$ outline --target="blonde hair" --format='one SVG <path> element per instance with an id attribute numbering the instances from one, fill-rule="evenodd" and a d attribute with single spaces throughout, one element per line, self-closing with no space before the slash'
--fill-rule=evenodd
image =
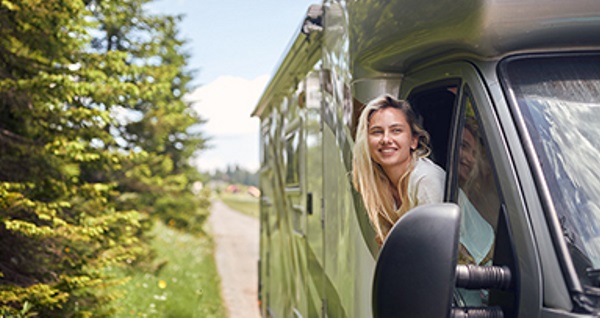
<path id="1" fill-rule="evenodd" d="M 477 187 L 477 178 L 480 174 L 482 162 L 482 150 L 480 145 L 480 141 L 479 126 L 475 118 L 470 116 L 465 119 L 465 123 L 463 128 L 462 137 L 464 140 L 466 131 L 468 131 L 472 136 L 474 140 L 474 146 L 473 144 L 474 154 L 474 163 L 470 170 L 466 179 L 460 181 L 460 185 L 467 194 L 471 191 Z M 462 148 L 461 151 L 460 155 L 462 155 Z"/>
<path id="2" fill-rule="evenodd" d="M 361 195 L 370 220 L 380 241 L 384 240 L 392 226 L 410 209 L 408 195 L 408 181 L 417 159 L 426 157 L 430 154 L 429 141 L 429 134 L 420 126 L 416 115 L 407 101 L 396 99 L 390 95 L 386 94 L 372 100 L 366 105 L 359 118 L 355 143 L 353 150 L 353 185 Z M 405 116 L 410 128 L 412 136 L 418 139 L 417 149 L 412 150 L 412 159 L 407 170 L 401 177 L 397 185 L 393 185 L 381 166 L 372 159 L 369 151 L 368 136 L 368 130 L 371 117 L 375 112 L 388 107 L 400 110 Z M 400 197 L 400 205 L 395 208 L 391 186 L 396 187 Z"/>

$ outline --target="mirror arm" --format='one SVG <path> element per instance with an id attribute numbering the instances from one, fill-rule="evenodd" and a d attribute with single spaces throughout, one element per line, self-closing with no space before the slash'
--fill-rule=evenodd
<path id="1" fill-rule="evenodd" d="M 509 290 L 512 286 L 512 277 L 510 269 L 506 266 L 482 266 L 472 265 L 456 265 L 456 287 L 468 289 L 486 289 Z"/>
<path id="2" fill-rule="evenodd" d="M 503 312 L 500 307 L 478 307 L 472 308 L 466 307 L 464 308 L 452 308 L 450 318 L 504 318 Z"/>

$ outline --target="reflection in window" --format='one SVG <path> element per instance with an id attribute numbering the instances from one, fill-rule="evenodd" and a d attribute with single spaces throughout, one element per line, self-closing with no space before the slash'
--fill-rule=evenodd
<path id="1" fill-rule="evenodd" d="M 471 97 L 466 93 L 463 104 L 464 110 L 464 117 L 460 135 L 458 165 L 458 181 L 459 185 L 458 198 L 458 203 L 461 209 L 461 219 L 459 257 L 459 264 L 491 265 L 495 239 L 495 229 L 500 208 L 500 202 L 493 175 L 491 162 L 488 157 L 483 140 L 483 133 L 478 122 Z M 461 290 L 460 294 L 465 305 L 474 306 L 484 305 L 488 302 L 487 291 L 481 290 Z"/>
<path id="2" fill-rule="evenodd" d="M 286 136 L 285 150 L 286 168 L 286 186 L 299 186 L 299 169 L 300 171 L 299 157 L 300 135 L 297 130 Z"/>
<path id="3" fill-rule="evenodd" d="M 543 172 L 543 178 L 550 192 L 550 196 L 562 228 L 561 230 L 572 256 L 576 268 L 582 269 L 579 273 L 582 281 L 587 281 L 585 268 L 600 268 L 600 170 L 598 166 L 600 155 L 600 68 L 600 57 L 592 55 L 579 55 L 573 56 L 520 59 L 509 61 L 503 66 L 507 80 L 525 120 L 526 127 L 529 133 Z"/>
<path id="4" fill-rule="evenodd" d="M 260 147 L 260 157 L 261 167 L 265 167 L 269 162 L 270 157 L 269 154 L 269 148 L 271 144 L 271 140 L 269 132 L 270 132 L 270 118 L 265 118 L 261 124 L 261 135 L 262 139 Z"/>
<path id="5" fill-rule="evenodd" d="M 483 135 L 473 109 L 471 99 L 468 95 L 465 100 L 466 114 L 462 131 L 462 136 L 460 144 L 459 169 L 459 186 L 471 202 L 481 215 L 492 227 L 496 227 L 500 205 L 499 198 L 492 171 L 492 167 L 483 142 Z"/>

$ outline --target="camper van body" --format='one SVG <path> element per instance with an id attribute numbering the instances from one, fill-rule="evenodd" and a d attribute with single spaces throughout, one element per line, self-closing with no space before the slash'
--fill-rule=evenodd
<path id="1" fill-rule="evenodd" d="M 594 0 L 493 0 L 421 1 L 412 0 L 328 1 L 311 7 L 296 36 L 292 40 L 252 115 L 260 117 L 261 165 L 259 296 L 262 317 L 371 317 L 378 297 L 373 291 L 375 274 L 381 252 L 359 195 L 352 186 L 352 152 L 357 121 L 362 105 L 385 92 L 411 101 L 432 136 L 433 160 L 445 169 L 447 175 L 445 201 L 457 204 L 461 138 L 466 116 L 475 117 L 495 192 L 494 245 L 493 265 L 506 267 L 511 273 L 510 287 L 500 291 L 484 290 L 485 307 L 500 309 L 505 317 L 582 317 L 598 313 L 598 281 L 594 269 L 600 267 L 600 229 L 600 166 L 599 162 L 600 50 L 600 4 Z M 397 286 L 406 299 L 431 291 L 427 281 L 413 286 Z M 456 259 L 438 259 L 440 263 L 456 263 Z M 461 309 L 461 301 L 453 300 L 453 306 Z M 455 97 L 447 101 L 448 91 Z"/>

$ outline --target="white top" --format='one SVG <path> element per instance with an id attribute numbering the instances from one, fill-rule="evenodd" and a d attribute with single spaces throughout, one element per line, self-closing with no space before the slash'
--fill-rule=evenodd
<path id="1" fill-rule="evenodd" d="M 418 159 L 412 172 L 409 178 L 408 187 L 409 210 L 419 205 L 434 203 L 439 203 L 443 202 L 445 173 L 443 169 L 427 158 Z"/>
<path id="2" fill-rule="evenodd" d="M 460 241 L 469 252 L 474 259 L 477 265 L 484 265 L 480 263 L 486 257 L 493 245 L 495 236 L 494 231 L 490 224 L 485 220 L 471 203 L 462 190 L 460 190 L 459 193 L 458 203 L 460 207 L 461 213 Z"/>
<path id="3" fill-rule="evenodd" d="M 469 252 L 478 265 L 483 260 L 493 245 L 494 239 L 494 231 L 490 224 L 485 220 L 471 203 L 462 190 L 459 193 L 458 203 L 461 211 L 460 242 Z M 418 159 L 412 172 L 408 184 L 408 190 L 410 209 L 422 204 L 437 203 L 443 202 L 445 173 L 443 169 L 427 158 Z"/>

